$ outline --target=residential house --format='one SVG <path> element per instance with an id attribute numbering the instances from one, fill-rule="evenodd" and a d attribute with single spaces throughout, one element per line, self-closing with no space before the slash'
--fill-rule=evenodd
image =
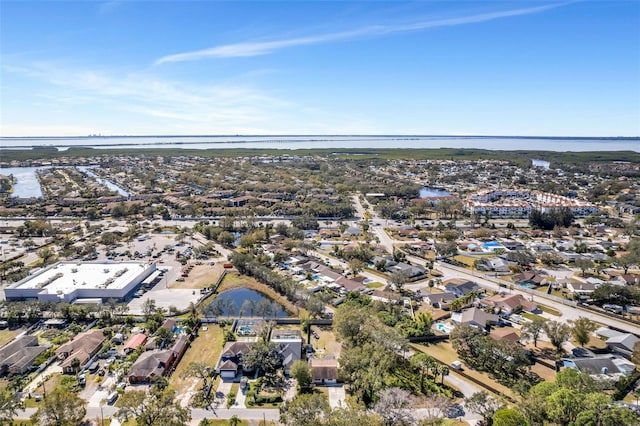
<path id="1" fill-rule="evenodd" d="M 49 346 L 39 346 L 37 336 L 22 335 L 0 349 L 0 376 L 6 373 L 13 374 L 22 374 L 30 370 L 35 359 L 41 354 L 49 348 Z"/>
<path id="2" fill-rule="evenodd" d="M 171 332 L 174 332 L 176 327 L 177 322 L 176 320 L 172 318 L 168 318 L 167 320 L 166 318 L 160 328 L 164 328 Z"/>
<path id="3" fill-rule="evenodd" d="M 627 285 L 635 285 L 640 284 L 640 275 L 636 274 L 622 274 L 624 275 L 619 275 L 614 278 L 610 281 L 611 283 Z"/>
<path id="4" fill-rule="evenodd" d="M 313 383 L 318 385 L 329 384 L 336 384 L 338 377 L 338 362 L 336 358 L 331 356 L 328 356 L 324 358 L 311 358 L 310 365 Z"/>
<path id="5" fill-rule="evenodd" d="M 522 242 L 513 240 L 504 240 L 503 242 L 502 240 L 502 244 L 507 250 L 514 251 L 520 251 L 525 249 L 525 246 Z"/>
<path id="6" fill-rule="evenodd" d="M 43 326 L 48 329 L 62 329 L 66 327 L 67 323 L 67 321 L 63 319 L 55 318 L 51 318 L 44 321 Z"/>
<path id="7" fill-rule="evenodd" d="M 272 332 L 270 341 L 278 345 L 278 349 L 282 355 L 283 363 L 283 368 L 286 375 L 290 375 L 290 369 L 294 362 L 300 360 L 302 352 L 302 346 L 303 342 L 300 331 L 295 329 L 277 329 Z"/>
<path id="8" fill-rule="evenodd" d="M 333 238 L 340 237 L 340 232 L 339 228 L 335 227 L 327 227 L 319 229 L 319 233 L 320 237 L 324 239 L 329 238 Z"/>
<path id="9" fill-rule="evenodd" d="M 249 352 L 254 343 L 255 342 L 245 342 L 236 341 L 232 342 L 227 342 L 223 349 L 219 360 L 217 364 L 216 371 L 223 379 L 233 379 L 239 373 L 244 370 L 242 364 L 242 356 Z"/>
<path id="10" fill-rule="evenodd" d="M 468 294 L 473 291 L 479 291 L 479 286 L 475 282 L 464 279 L 454 278 L 455 279 L 450 279 L 443 282 L 444 289 L 448 292 L 450 292 L 456 295 L 456 297 L 462 297 Z"/>
<path id="11" fill-rule="evenodd" d="M 78 358 L 80 365 L 84 365 L 99 351 L 106 339 L 102 330 L 91 330 L 79 334 L 71 341 L 64 344 L 55 351 L 56 355 L 62 362 L 60 363 L 64 373 L 70 374 L 75 372 L 72 366 L 73 360 Z"/>
<path id="12" fill-rule="evenodd" d="M 603 355 L 583 358 L 563 358 L 562 361 L 564 366 L 568 368 L 573 368 L 582 373 L 588 374 L 597 380 L 618 380 L 631 374 L 635 371 L 636 366 L 632 363 L 623 358 L 613 355 Z"/>
<path id="13" fill-rule="evenodd" d="M 597 287 L 594 283 L 584 282 L 577 282 L 569 281 L 566 285 L 569 292 L 582 298 L 586 298 L 590 296 L 594 292 Z"/>
<path id="14" fill-rule="evenodd" d="M 415 279 L 423 276 L 426 274 L 426 270 L 423 266 L 417 265 L 412 265 L 405 263 L 398 263 L 391 267 L 387 267 L 387 271 L 391 272 L 396 271 L 400 271 L 404 272 L 409 279 Z"/>
<path id="15" fill-rule="evenodd" d="M 361 281 L 365 278 L 357 279 L 353 279 L 355 278 L 350 279 L 345 277 L 339 277 L 335 282 L 347 291 L 363 292 L 366 288 Z"/>
<path id="16" fill-rule="evenodd" d="M 480 260 L 480 263 L 485 266 L 488 270 L 496 272 L 510 272 L 509 265 L 507 261 L 499 257 L 495 257 L 493 258 L 485 258 Z"/>
<path id="17" fill-rule="evenodd" d="M 485 306 L 493 308 L 494 312 L 498 311 L 509 314 L 518 312 L 522 310 L 530 312 L 534 312 L 538 310 L 537 304 L 526 299 L 520 294 L 513 294 L 505 295 L 497 294 L 481 300 L 480 303 Z"/>
<path id="18" fill-rule="evenodd" d="M 168 374 L 171 369 L 182 357 L 188 346 L 189 339 L 187 335 L 180 335 L 171 349 L 163 350 L 154 350 L 143 352 L 132 366 L 129 372 L 128 377 L 130 383 L 148 383 L 153 382 L 154 378 L 163 376 Z"/>
<path id="19" fill-rule="evenodd" d="M 528 284 L 536 286 L 541 286 L 547 284 L 547 280 L 542 276 L 534 272 L 528 271 L 523 272 L 519 273 L 514 276 L 514 282 L 521 284 Z"/>
<path id="20" fill-rule="evenodd" d="M 568 263 L 572 263 L 576 261 L 577 260 L 582 259 L 585 257 L 584 256 L 578 253 L 560 251 L 558 254 L 564 261 Z"/>
<path id="21" fill-rule="evenodd" d="M 489 332 L 489 337 L 495 340 L 504 340 L 514 342 L 519 342 L 520 338 L 519 334 L 512 328 L 494 328 Z"/>
<path id="22" fill-rule="evenodd" d="M 349 226 L 342 232 L 342 236 L 345 237 L 356 237 L 361 235 L 362 233 L 361 229 L 355 226 Z"/>
<path id="23" fill-rule="evenodd" d="M 123 349 L 124 354 L 128 354 L 136 350 L 140 346 L 145 344 L 147 340 L 147 336 L 144 334 L 136 334 L 131 336 L 131 337 L 128 341 Z"/>
<path id="24" fill-rule="evenodd" d="M 618 354 L 630 360 L 635 346 L 640 340 L 639 338 L 632 334 L 628 333 L 624 333 L 619 335 L 610 337 L 606 340 L 606 344 L 609 349 Z"/>
<path id="25" fill-rule="evenodd" d="M 149 351 L 142 353 L 132 366 L 129 372 L 128 377 L 129 382 L 133 384 L 138 383 L 150 383 L 156 377 L 160 377 L 164 376 L 170 367 L 174 358 L 174 354 L 172 350 L 157 350 L 155 351 Z"/>
<path id="26" fill-rule="evenodd" d="M 484 330 L 486 329 L 487 325 L 494 325 L 498 323 L 499 319 L 498 315 L 488 313 L 478 308 L 473 307 L 460 312 L 456 312 L 452 313 L 451 318 L 452 321 L 458 324 L 468 324 Z"/>
<path id="27" fill-rule="evenodd" d="M 440 309 L 448 309 L 448 304 L 453 300 L 457 298 L 455 294 L 450 292 L 438 293 L 433 293 L 425 294 L 421 291 L 422 298 L 424 302 L 435 308 Z"/>

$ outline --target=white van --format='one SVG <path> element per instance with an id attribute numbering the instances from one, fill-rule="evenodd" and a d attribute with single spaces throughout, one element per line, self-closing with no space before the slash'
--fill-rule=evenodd
<path id="1" fill-rule="evenodd" d="M 462 365 L 461 361 L 457 360 L 451 363 L 451 367 L 458 371 L 462 370 Z"/>
<path id="2" fill-rule="evenodd" d="M 107 398 L 107 403 L 111 405 L 112 404 L 116 401 L 119 395 L 117 392 L 113 392 L 109 394 Z"/>

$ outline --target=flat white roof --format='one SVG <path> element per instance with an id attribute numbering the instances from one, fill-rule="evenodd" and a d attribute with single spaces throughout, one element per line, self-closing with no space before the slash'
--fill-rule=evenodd
<path id="1" fill-rule="evenodd" d="M 152 265 L 141 262 L 63 262 L 59 262 L 13 287 L 24 289 L 41 289 L 49 294 L 66 294 L 78 289 L 122 289 Z"/>

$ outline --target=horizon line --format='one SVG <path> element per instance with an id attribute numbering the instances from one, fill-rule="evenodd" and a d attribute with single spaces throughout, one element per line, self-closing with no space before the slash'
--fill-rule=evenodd
<path id="1" fill-rule="evenodd" d="M 533 139 L 634 139 L 640 139 L 640 135 L 626 136 L 619 135 L 595 136 L 573 135 L 527 135 L 493 134 L 486 135 L 480 134 L 446 134 L 394 133 L 385 134 L 365 133 L 302 133 L 296 134 L 292 133 L 258 134 L 248 134 L 241 133 L 237 134 L 113 134 L 109 135 L 95 134 L 84 135 L 36 136 L 0 136 L 0 140 L 7 139 L 97 139 L 105 138 L 156 138 L 165 137 L 180 138 L 195 137 L 199 138 L 210 137 L 214 138 L 235 137 L 384 137 L 388 138 L 393 137 L 417 137 L 422 138 L 426 137 L 445 138 L 510 138 Z"/>

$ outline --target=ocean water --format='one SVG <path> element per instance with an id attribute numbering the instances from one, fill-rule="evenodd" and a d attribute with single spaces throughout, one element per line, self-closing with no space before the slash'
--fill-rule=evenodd
<path id="1" fill-rule="evenodd" d="M 301 149 L 349 149 L 386 148 L 409 149 L 450 148 L 472 148 L 492 150 L 519 150 L 568 151 L 633 151 L 640 152 L 640 138 L 553 138 L 441 136 L 336 136 L 313 135 L 309 136 L 154 136 L 132 137 L 80 137 L 58 138 L 16 138 L 8 137 L 0 138 L 0 149 L 30 149 L 35 146 L 49 146 L 64 150 L 73 147 L 87 146 L 97 149 L 108 148 L 114 149 L 151 148 L 218 149 L 235 149 L 239 148 L 296 150 Z"/>

